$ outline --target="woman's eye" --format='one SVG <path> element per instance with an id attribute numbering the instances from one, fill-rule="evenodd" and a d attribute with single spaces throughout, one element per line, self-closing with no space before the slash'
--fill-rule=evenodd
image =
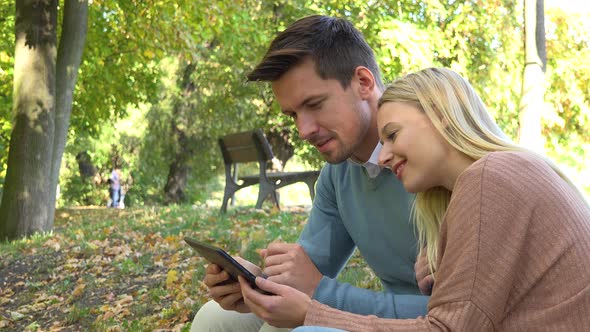
<path id="1" fill-rule="evenodd" d="M 394 140 L 397 133 L 398 132 L 393 132 L 389 134 L 388 134 L 386 138 L 388 139 L 386 140 L 392 141 Z"/>

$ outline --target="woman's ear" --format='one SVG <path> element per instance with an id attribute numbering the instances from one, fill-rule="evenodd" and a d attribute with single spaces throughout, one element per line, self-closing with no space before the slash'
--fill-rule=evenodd
<path id="1" fill-rule="evenodd" d="M 355 67 L 353 82 L 355 79 L 358 83 L 358 90 L 361 97 L 365 99 L 369 97 L 373 94 L 375 87 L 375 80 L 374 76 L 370 70 L 366 67 L 362 66 Z"/>

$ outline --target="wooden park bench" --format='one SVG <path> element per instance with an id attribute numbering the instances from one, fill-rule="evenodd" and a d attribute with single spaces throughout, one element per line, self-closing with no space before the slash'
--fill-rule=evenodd
<path id="1" fill-rule="evenodd" d="M 261 208 L 263 202 L 269 195 L 274 203 L 279 209 L 279 200 L 277 189 L 298 182 L 303 182 L 307 184 L 312 201 L 315 194 L 314 186 L 320 172 L 316 171 L 290 172 L 270 172 L 267 168 L 268 162 L 273 160 L 273 153 L 270 145 L 261 128 L 256 130 L 227 135 L 219 139 L 219 143 L 223 157 L 225 166 L 225 183 L 224 196 L 221 208 L 222 213 L 226 212 L 229 199 L 234 197 L 235 192 L 241 189 L 252 185 L 259 184 L 259 188 L 256 208 Z M 259 174 L 255 175 L 238 176 L 238 163 L 258 162 L 259 170 Z"/>

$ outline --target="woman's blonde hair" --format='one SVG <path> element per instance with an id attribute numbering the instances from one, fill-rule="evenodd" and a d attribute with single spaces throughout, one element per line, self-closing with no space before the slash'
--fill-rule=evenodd
<path id="1" fill-rule="evenodd" d="M 379 107 L 388 102 L 404 102 L 416 106 L 425 113 L 438 131 L 451 146 L 472 159 L 477 160 L 494 151 L 530 151 L 513 143 L 501 130 L 487 111 L 482 101 L 469 83 L 458 74 L 448 69 L 442 68 L 429 68 L 408 75 L 391 83 L 386 89 L 379 102 Z M 436 187 L 417 194 L 412 211 L 412 215 L 417 228 L 420 248 L 425 248 L 428 262 L 432 272 L 436 270 L 436 261 L 438 254 L 439 229 L 450 200 L 451 192 L 443 187 Z M 577 190 L 571 181 L 559 169 L 553 162 L 544 156 L 540 156 L 556 173 Z"/>

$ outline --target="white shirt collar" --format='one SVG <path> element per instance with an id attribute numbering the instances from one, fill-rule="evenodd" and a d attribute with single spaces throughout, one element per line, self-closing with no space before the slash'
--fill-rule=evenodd
<path id="1" fill-rule="evenodd" d="M 375 178 L 381 172 L 381 168 L 378 164 L 378 157 L 380 152 L 382 148 L 382 145 L 379 141 L 378 143 L 371 155 L 368 161 L 364 163 L 360 163 L 355 161 L 351 158 L 347 159 L 351 162 L 358 165 L 365 167 L 366 171 L 370 178 Z"/>

